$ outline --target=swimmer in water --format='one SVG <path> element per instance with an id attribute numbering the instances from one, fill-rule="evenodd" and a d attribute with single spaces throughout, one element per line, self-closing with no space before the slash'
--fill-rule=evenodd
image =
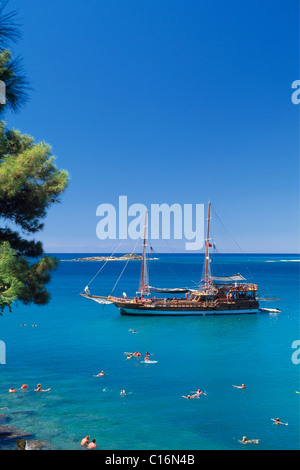
<path id="1" fill-rule="evenodd" d="M 131 359 L 133 357 L 132 354 L 128 354 L 127 357 L 127 359 Z"/>
<path id="2" fill-rule="evenodd" d="M 125 390 L 121 390 L 120 395 L 125 395 L 126 394 Z"/>
<path id="3" fill-rule="evenodd" d="M 51 388 L 45 389 L 41 389 L 41 384 L 37 384 L 37 389 L 33 390 L 39 392 L 47 392 L 51 390 Z"/>
<path id="4" fill-rule="evenodd" d="M 240 441 L 239 442 L 244 444 L 251 443 L 249 444 L 253 443 L 258 444 L 259 442 L 259 440 L 257 439 L 248 440 L 246 436 L 243 436 L 243 439 Z"/>
<path id="5" fill-rule="evenodd" d="M 191 399 L 195 398 L 195 395 L 188 395 L 186 396 L 181 396 L 186 399 Z"/>
<path id="6" fill-rule="evenodd" d="M 9 393 L 15 393 L 15 389 L 12 387 L 9 389 Z"/>
<path id="7" fill-rule="evenodd" d="M 288 423 L 284 423 L 280 421 L 280 418 L 275 418 L 277 419 L 270 419 L 275 423 L 272 423 L 277 425 L 282 424 L 288 426 Z"/>
<path id="8" fill-rule="evenodd" d="M 141 355 L 141 353 L 140 353 L 136 351 L 136 352 L 133 353 L 133 356 L 138 357 L 142 356 Z"/>
<path id="9" fill-rule="evenodd" d="M 149 357 L 147 355 L 144 359 L 145 362 L 149 361 Z"/>
<path id="10" fill-rule="evenodd" d="M 246 388 L 246 385 L 244 384 L 240 385 L 242 386 L 234 385 L 232 386 L 235 388 L 242 389 Z"/>
<path id="11" fill-rule="evenodd" d="M 104 376 L 104 371 L 101 371 L 99 374 L 95 375 L 93 375 L 93 377 L 97 377 Z"/>
<path id="12" fill-rule="evenodd" d="M 96 440 L 94 439 L 92 439 L 92 442 L 87 445 L 88 450 L 89 449 L 93 449 L 97 448 L 96 443 L 95 444 Z"/>
<path id="13" fill-rule="evenodd" d="M 29 387 L 28 386 L 27 384 L 22 384 L 21 389 L 25 389 Z"/>
<path id="14" fill-rule="evenodd" d="M 196 390 L 198 391 L 193 395 L 193 397 L 197 397 L 199 398 L 202 394 L 204 395 L 208 395 L 200 389 Z"/>
<path id="15" fill-rule="evenodd" d="M 87 436 L 81 440 L 81 444 L 79 445 L 84 446 L 88 444 L 89 444 L 89 440 L 90 436 L 89 435 Z"/>

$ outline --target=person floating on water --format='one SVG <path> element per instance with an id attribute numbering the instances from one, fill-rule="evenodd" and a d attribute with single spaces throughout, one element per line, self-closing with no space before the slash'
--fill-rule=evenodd
<path id="1" fill-rule="evenodd" d="M 277 425 L 282 424 L 288 426 L 288 423 L 284 423 L 280 421 L 280 418 L 275 418 L 277 419 L 270 419 L 275 423 L 272 423 Z"/>
<path id="2" fill-rule="evenodd" d="M 33 390 L 39 392 L 47 392 L 51 390 L 51 388 L 46 389 L 42 389 L 41 386 L 41 384 L 37 384 L 37 389 Z"/>
<path id="3" fill-rule="evenodd" d="M 104 371 L 102 370 L 99 374 L 95 375 L 93 375 L 93 377 L 97 377 L 104 376 Z"/>
<path id="4" fill-rule="evenodd" d="M 182 396 L 183 398 L 188 399 L 194 399 L 195 397 L 195 395 L 188 395 L 186 396 Z"/>
<path id="5" fill-rule="evenodd" d="M 21 389 L 25 389 L 29 387 L 28 386 L 27 384 L 22 384 Z"/>
<path id="6" fill-rule="evenodd" d="M 202 394 L 204 395 L 208 395 L 200 389 L 196 390 L 198 391 L 193 395 L 193 398 L 197 398 L 195 397 L 199 398 Z"/>
<path id="7" fill-rule="evenodd" d="M 238 442 L 245 444 L 249 443 L 251 444 L 253 443 L 258 444 L 259 442 L 259 440 L 257 439 L 248 440 L 246 436 L 243 436 L 243 439 L 240 441 Z"/>
<path id="8" fill-rule="evenodd" d="M 246 385 L 244 384 L 240 385 L 242 386 L 234 385 L 232 386 L 235 388 L 242 389 L 246 388 Z"/>
<path id="9" fill-rule="evenodd" d="M 15 393 L 16 390 L 12 387 L 9 389 L 9 393 Z"/>

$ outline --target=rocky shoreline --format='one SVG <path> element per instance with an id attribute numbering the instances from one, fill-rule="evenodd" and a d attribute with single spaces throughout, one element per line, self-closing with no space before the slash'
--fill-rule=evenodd
<path id="1" fill-rule="evenodd" d="M 11 426 L 6 424 L 9 420 L 8 416 L 4 414 L 0 414 L 0 450 L 53 450 L 49 442 L 38 440 L 33 438 L 34 436 L 29 432 L 25 430 L 20 429 L 14 426 Z"/>
<path id="2" fill-rule="evenodd" d="M 60 261 L 115 261 L 142 260 L 142 256 L 141 255 L 133 254 L 124 254 L 126 255 L 116 256 L 94 256 L 90 257 L 78 258 L 66 260 L 66 259 Z M 157 259 L 159 258 L 146 258 L 149 260 Z"/>

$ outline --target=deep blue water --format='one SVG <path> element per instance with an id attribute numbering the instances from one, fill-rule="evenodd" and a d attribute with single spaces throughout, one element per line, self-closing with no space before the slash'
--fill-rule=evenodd
<path id="1" fill-rule="evenodd" d="M 239 272 L 258 284 L 261 293 L 282 299 L 267 306 L 279 307 L 283 313 L 275 315 L 267 314 L 207 317 L 122 317 L 114 306 L 103 307 L 78 295 L 104 263 L 61 261 L 49 285 L 53 300 L 45 307 L 19 305 L 0 319 L 0 339 L 6 344 L 6 364 L 0 364 L 0 407 L 8 407 L 9 424 L 31 431 L 36 438 L 48 440 L 58 449 L 79 449 L 81 438 L 88 434 L 95 438 L 99 449 L 125 450 L 140 449 L 192 450 L 199 449 L 299 449 L 299 367 L 292 362 L 292 342 L 300 339 L 299 324 L 299 264 L 297 255 L 220 255 L 214 259 L 215 273 L 233 274 Z M 165 255 L 148 263 L 152 285 L 168 287 L 192 286 L 201 279 L 202 257 L 198 255 Z M 109 294 L 124 266 L 124 262 L 109 262 L 89 287 L 93 294 Z M 133 295 L 139 287 L 140 261 L 131 261 L 114 293 Z M 127 360 L 124 352 L 140 351 L 142 355 L 148 350 L 154 363 L 146 364 L 138 359 Z M 181 398 L 197 388 L 204 390 L 208 394 L 194 401 Z M 243 437 L 260 439 L 259 444 L 244 446 L 237 441 Z M 33 390 L 38 382 L 52 391 L 38 394 Z M 288 426 L 272 425 L 271 417 L 288 422 Z M 63 260 L 81 256 L 65 254 L 57 256 Z M 232 384 L 247 384 L 244 390 L 234 389 Z M 11 385 L 18 390 L 14 395 L 7 393 Z M 103 378 L 92 377 L 102 370 L 106 371 Z M 19 390 L 22 383 L 28 383 L 27 391 Z M 119 395 L 121 388 L 126 390 L 126 396 Z M 129 332 L 129 328 L 136 329 L 136 335 Z"/>

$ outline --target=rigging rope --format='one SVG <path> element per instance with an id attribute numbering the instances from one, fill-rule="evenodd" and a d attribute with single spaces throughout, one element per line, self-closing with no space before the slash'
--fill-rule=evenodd
<path id="1" fill-rule="evenodd" d="M 118 283 L 122 276 L 126 268 L 129 261 L 130 261 L 130 256 L 127 260 L 127 261 L 123 269 L 114 286 L 110 294 L 110 296 L 113 292 Z M 131 250 L 131 255 L 134 252 L 136 247 L 139 240 L 139 238 L 138 238 L 134 247 L 132 251 Z"/>
<path id="2" fill-rule="evenodd" d="M 86 285 L 85 289 L 82 290 L 81 293 L 85 291 L 92 282 L 95 279 L 105 266 L 109 260 L 109 258 L 108 258 L 98 271 L 88 284 Z M 121 242 L 110 256 L 111 257 L 113 256 L 121 245 L 122 244 Z"/>
<path id="3" fill-rule="evenodd" d="M 220 235 L 221 233 L 221 229 L 220 231 L 221 227 L 223 231 L 223 237 L 224 235 L 223 241 L 225 245 L 225 237 L 227 234 L 227 237 L 231 239 L 237 247 L 240 252 L 243 255 L 247 255 L 245 254 L 240 246 L 234 238 L 221 220 L 213 207 L 212 209 L 213 209 L 214 214 L 218 220 L 220 225 L 219 229 Z M 249 279 L 255 280 L 253 275 L 250 271 L 247 265 L 244 269 L 248 272 L 249 276 Z M 249 262 L 249 257 L 248 260 Z"/>

